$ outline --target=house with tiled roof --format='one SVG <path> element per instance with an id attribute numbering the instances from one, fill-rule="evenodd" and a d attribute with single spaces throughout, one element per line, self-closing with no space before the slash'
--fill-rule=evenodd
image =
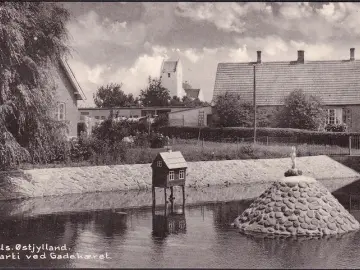
<path id="1" fill-rule="evenodd" d="M 355 49 L 351 47 L 349 59 L 341 60 L 319 61 L 306 61 L 304 51 L 299 50 L 297 60 L 293 61 L 262 62 L 261 55 L 261 50 L 257 52 L 257 62 L 233 63 L 218 63 L 214 89 L 214 94 L 213 101 L 218 96 L 227 92 L 240 95 L 240 98 L 245 101 L 253 102 L 254 82 L 256 87 L 256 103 L 258 107 L 270 110 L 277 108 L 283 104 L 285 97 L 295 90 L 301 90 L 305 93 L 319 97 L 324 105 L 328 112 L 327 121 L 328 124 L 346 124 L 349 131 L 360 131 L 360 61 L 355 59 Z"/>
<path id="2" fill-rule="evenodd" d="M 80 114 L 78 108 L 78 100 L 85 100 L 86 98 L 73 72 L 65 59 L 61 59 L 53 66 L 52 72 L 56 87 L 55 96 L 57 103 L 55 110 L 55 118 L 66 123 L 68 128 L 68 136 L 73 137 L 77 136 L 77 126 L 80 118 Z"/>

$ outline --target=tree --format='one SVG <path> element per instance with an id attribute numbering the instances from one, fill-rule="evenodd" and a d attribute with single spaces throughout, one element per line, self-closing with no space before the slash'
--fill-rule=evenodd
<path id="1" fill-rule="evenodd" d="M 179 97 L 177 96 L 173 96 L 171 100 L 170 101 L 170 105 L 173 106 L 182 106 L 183 104 L 183 103 Z"/>
<path id="2" fill-rule="evenodd" d="M 160 79 L 152 78 L 149 75 L 148 81 L 148 85 L 146 89 L 142 90 L 141 89 L 140 100 L 144 106 L 168 106 L 170 103 L 171 98 L 169 92 L 169 90 L 162 86 L 161 81 Z"/>
<path id="3" fill-rule="evenodd" d="M 97 91 L 93 96 L 95 105 L 100 108 L 123 107 L 128 107 L 137 105 L 138 98 L 134 98 L 133 94 L 125 94 L 122 89 L 121 89 L 123 85 L 121 84 L 116 84 L 112 83 L 105 86 L 103 86 L 99 87 Z"/>
<path id="4" fill-rule="evenodd" d="M 251 126 L 251 116 L 253 109 L 252 104 L 245 102 L 241 101 L 240 96 L 235 94 L 233 94 L 226 92 L 225 94 L 218 96 L 215 102 L 215 108 L 219 121 L 219 125 L 225 127 L 235 127 L 240 126 L 244 127 Z"/>
<path id="5" fill-rule="evenodd" d="M 325 111 L 322 107 L 321 101 L 317 97 L 310 95 L 305 94 L 302 90 L 295 90 L 288 95 L 285 99 L 284 105 L 280 112 L 279 119 L 280 127 L 287 128 L 292 128 L 313 130 L 317 130 L 324 123 L 325 117 Z"/>
<path id="6" fill-rule="evenodd" d="M 54 119 L 55 95 L 55 86 L 52 75 L 53 68 L 58 64 L 59 59 L 66 55 L 68 48 L 66 44 L 67 37 L 66 24 L 69 18 L 68 11 L 55 3 L 45 2 L 0 2 L 0 9 L 0 147 L 0 167 L 5 168 L 25 160 L 36 162 L 47 162 L 54 158 L 56 154 L 55 150 L 65 138 L 64 125 Z"/>

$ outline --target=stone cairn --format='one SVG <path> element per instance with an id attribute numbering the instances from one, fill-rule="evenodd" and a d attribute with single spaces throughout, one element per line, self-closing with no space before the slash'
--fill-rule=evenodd
<path id="1" fill-rule="evenodd" d="M 295 159 L 296 155 L 294 148 L 291 156 L 292 162 L 292 168 L 285 173 L 285 177 L 279 181 L 275 182 L 263 193 L 235 220 L 234 225 L 239 228 L 242 233 L 263 233 L 273 235 L 302 236 L 316 236 L 331 235 L 353 231 L 359 229 L 359 223 L 338 201 L 324 186 L 313 178 L 302 176 L 301 171 L 296 169 Z"/>

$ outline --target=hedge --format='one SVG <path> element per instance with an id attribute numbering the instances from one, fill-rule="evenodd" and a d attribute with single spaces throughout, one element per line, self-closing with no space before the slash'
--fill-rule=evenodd
<path id="1" fill-rule="evenodd" d="M 346 147 L 348 146 L 349 138 L 350 135 L 355 136 L 360 136 L 360 133 L 330 132 L 321 132 L 297 129 L 273 128 L 257 128 L 257 138 L 264 139 L 264 137 L 281 138 L 286 138 L 296 143 L 317 144 L 336 145 Z M 200 131 L 200 139 L 207 141 L 215 141 L 219 142 L 223 141 L 232 142 L 236 142 L 244 138 L 253 138 L 253 128 L 242 127 L 220 128 L 202 127 Z M 199 138 L 199 127 L 173 126 L 160 128 L 160 132 L 171 138 L 176 137 L 184 139 L 195 139 Z"/>

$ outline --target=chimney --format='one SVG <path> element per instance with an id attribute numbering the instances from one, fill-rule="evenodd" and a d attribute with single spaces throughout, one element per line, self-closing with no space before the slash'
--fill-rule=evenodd
<path id="1" fill-rule="evenodd" d="M 257 63 L 261 63 L 262 62 L 261 57 L 261 51 L 257 51 Z"/>
<path id="2" fill-rule="evenodd" d="M 350 48 L 350 61 L 354 61 L 355 59 L 355 48 Z"/>
<path id="3" fill-rule="evenodd" d="M 298 57 L 297 61 L 298 63 L 302 63 L 303 65 L 304 61 L 304 51 L 302 50 L 298 50 Z"/>

